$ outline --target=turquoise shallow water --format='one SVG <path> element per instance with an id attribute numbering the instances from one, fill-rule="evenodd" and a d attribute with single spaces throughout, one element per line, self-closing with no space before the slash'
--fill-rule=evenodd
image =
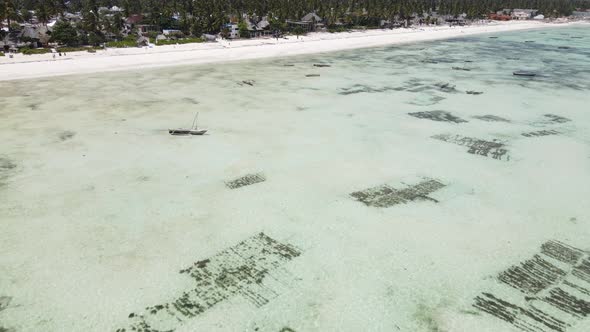
<path id="1" fill-rule="evenodd" d="M 587 198 L 590 194 L 590 30 L 583 26 L 496 34 L 425 43 L 245 62 L 75 76 L 0 83 L 0 330 L 19 331 L 300 331 L 588 331 L 590 211 Z M 166 129 L 189 125 L 197 111 L 200 125 L 211 130 L 203 137 L 170 137 Z M 536 77 L 515 77 L 513 71 L 534 71 Z"/>

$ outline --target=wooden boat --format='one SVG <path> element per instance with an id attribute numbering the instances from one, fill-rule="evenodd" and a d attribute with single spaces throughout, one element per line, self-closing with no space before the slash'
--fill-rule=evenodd
<path id="1" fill-rule="evenodd" d="M 194 119 L 192 127 L 189 129 L 181 129 L 183 128 L 175 129 L 170 129 L 168 130 L 170 135 L 178 136 L 197 135 L 203 135 L 208 131 L 204 129 L 199 130 L 197 127 L 197 123 L 198 113 L 197 113 Z"/>
<path id="2" fill-rule="evenodd" d="M 516 71 L 512 73 L 514 74 L 512 75 L 517 76 L 533 77 L 537 75 L 536 73 L 528 71 Z"/>
<path id="3" fill-rule="evenodd" d="M 169 134 L 178 136 L 195 135 L 203 135 L 208 131 L 206 130 L 200 130 L 182 129 L 169 129 Z"/>

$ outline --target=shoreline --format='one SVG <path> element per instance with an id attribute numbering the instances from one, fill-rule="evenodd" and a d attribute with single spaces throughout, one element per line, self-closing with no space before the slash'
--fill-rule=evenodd
<path id="1" fill-rule="evenodd" d="M 284 39 L 263 39 L 224 41 L 209 43 L 159 46 L 152 48 L 133 48 L 109 49 L 95 53 L 77 52 L 54 60 L 52 54 L 28 55 L 17 54 L 15 58 L 0 57 L 0 81 L 7 81 L 81 74 L 167 67 L 174 66 L 217 63 L 332 52 L 356 49 L 449 39 L 480 34 L 506 32 L 555 27 L 564 27 L 588 23 L 581 22 L 559 23 L 550 23 L 531 21 L 509 21 L 459 27 L 442 26 L 388 30 L 370 30 L 336 33 L 312 33 L 298 38 L 291 36 Z"/>

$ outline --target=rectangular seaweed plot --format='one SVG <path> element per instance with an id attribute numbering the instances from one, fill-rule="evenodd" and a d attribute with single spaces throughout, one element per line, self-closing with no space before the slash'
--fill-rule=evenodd
<path id="1" fill-rule="evenodd" d="M 490 157 L 500 160 L 510 160 L 510 157 L 504 143 L 495 140 L 493 141 L 488 141 L 476 138 L 475 138 L 458 135 L 439 134 L 439 135 L 432 136 L 432 138 L 457 145 L 468 147 L 467 153 Z"/>
<path id="2" fill-rule="evenodd" d="M 428 111 L 409 113 L 407 114 L 414 117 L 422 119 L 428 119 L 434 121 L 445 122 L 462 123 L 469 122 L 456 116 L 455 116 L 448 112 L 439 110 L 433 111 Z"/>
<path id="3" fill-rule="evenodd" d="M 415 185 L 402 189 L 395 189 L 386 185 L 370 188 L 362 191 L 354 192 L 350 194 L 352 197 L 368 206 L 379 207 L 385 208 L 418 200 L 429 200 L 437 202 L 435 199 L 428 197 L 428 195 L 446 186 L 437 180 L 427 179 Z"/>
<path id="4" fill-rule="evenodd" d="M 473 118 L 484 121 L 489 122 L 504 122 L 508 123 L 511 121 L 509 120 L 498 116 L 492 115 L 484 115 L 482 116 L 473 116 Z"/>
<path id="5" fill-rule="evenodd" d="M 531 132 L 523 133 L 520 135 L 527 137 L 540 137 L 545 136 L 556 135 L 560 134 L 560 132 L 555 130 L 542 130 L 538 131 L 535 131 Z"/>
<path id="6" fill-rule="evenodd" d="M 569 327 L 588 322 L 580 322 L 590 317 L 590 262 L 589 253 L 561 242 L 552 240 L 545 243 L 541 246 L 541 252 L 517 266 L 513 266 L 498 275 L 498 280 L 502 283 L 511 287 L 516 297 L 520 297 L 520 302 L 526 305 L 520 306 L 485 292 L 475 298 L 474 307 L 497 318 L 501 319 L 526 332 L 566 332 Z"/>
<path id="7" fill-rule="evenodd" d="M 564 123 L 569 122 L 572 120 L 558 115 L 552 114 L 545 114 L 544 117 L 545 117 L 549 120 L 548 121 L 555 123 Z"/>
<path id="8" fill-rule="evenodd" d="M 563 321 L 553 317 L 550 315 L 534 308 L 524 308 L 496 297 L 489 293 L 483 293 L 475 298 L 474 307 L 482 311 L 507 322 L 519 329 L 526 332 L 565 332 L 570 325 Z"/>
<path id="9" fill-rule="evenodd" d="M 258 174 L 249 174 L 233 180 L 226 182 L 226 186 L 231 189 L 235 189 L 266 181 L 266 179 L 264 175 L 260 173 L 256 173 Z"/>
<path id="10" fill-rule="evenodd" d="M 301 255 L 300 251 L 291 245 L 282 243 L 275 240 L 263 233 L 259 233 L 223 251 L 208 259 L 196 262 L 191 266 L 179 272 L 194 281 L 194 288 L 188 289 L 171 302 L 146 308 L 142 314 L 131 313 L 128 317 L 132 319 L 129 329 L 119 329 L 118 332 L 133 331 L 143 332 L 162 331 L 172 331 L 188 319 L 200 315 L 217 304 L 239 295 L 257 307 L 261 307 L 277 296 L 288 286 L 292 279 L 281 267 L 295 258 Z"/>
<path id="11" fill-rule="evenodd" d="M 498 276 L 498 280 L 526 294 L 534 295 L 554 284 L 566 275 L 566 272 L 558 267 L 552 264 L 539 255 L 535 255 L 532 259 L 527 260 L 518 266 L 514 266 L 503 272 Z"/>

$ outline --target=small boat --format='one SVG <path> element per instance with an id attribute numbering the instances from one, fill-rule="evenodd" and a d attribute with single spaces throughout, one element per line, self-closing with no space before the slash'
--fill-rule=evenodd
<path id="1" fill-rule="evenodd" d="M 322 68 L 327 67 L 331 67 L 331 65 L 325 64 L 313 64 L 314 67 L 318 67 Z"/>
<path id="2" fill-rule="evenodd" d="M 198 113 L 197 113 L 194 119 L 192 127 L 189 129 L 169 129 L 169 134 L 172 135 L 177 136 L 198 135 L 203 135 L 208 131 L 204 129 L 199 130 L 197 127 L 197 123 Z"/>
<path id="3" fill-rule="evenodd" d="M 537 75 L 536 73 L 528 71 L 524 71 L 520 70 L 522 71 L 517 71 L 513 72 L 514 77 L 515 76 L 518 76 L 533 77 Z"/>
<path id="4" fill-rule="evenodd" d="M 453 70 L 467 71 L 471 71 L 471 69 L 463 67 L 452 67 Z"/>

